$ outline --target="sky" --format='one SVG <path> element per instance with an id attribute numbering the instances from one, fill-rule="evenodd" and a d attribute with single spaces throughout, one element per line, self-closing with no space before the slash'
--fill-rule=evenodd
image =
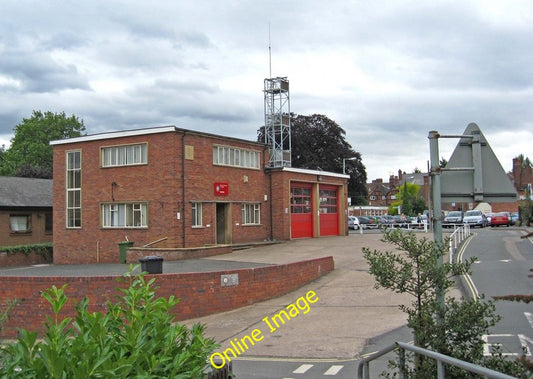
<path id="1" fill-rule="evenodd" d="M 8 147 L 15 127 L 36 110 L 74 115 L 83 121 L 89 134 L 167 125 L 255 141 L 258 128 L 264 124 L 264 78 L 287 77 L 290 83 L 290 111 L 301 115 L 322 114 L 333 120 L 346 131 L 345 138 L 362 157 L 369 181 L 417 168 L 426 172 L 429 158 L 429 130 L 451 135 L 462 134 L 469 122 L 477 123 L 505 170 L 510 172 L 513 158 L 521 153 L 533 159 L 533 2 L 529 0 L 398 1 L 302 0 L 241 1 L 225 0 L 160 0 L 156 1 L 116 0 L 75 1 L 71 0 L 1 0 L 0 5 L 0 144 Z M 439 155 L 448 160 L 458 141 L 451 139 L 440 139 Z"/>

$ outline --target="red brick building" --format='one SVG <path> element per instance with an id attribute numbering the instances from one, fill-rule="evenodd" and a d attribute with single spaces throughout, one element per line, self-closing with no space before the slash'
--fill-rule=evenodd
<path id="1" fill-rule="evenodd" d="M 526 162 L 521 162 L 519 158 L 513 158 L 512 180 L 517 191 L 520 200 L 525 200 L 528 195 L 531 196 L 531 194 L 533 183 L 533 168 L 530 163 Z"/>
<path id="2" fill-rule="evenodd" d="M 429 180 L 429 175 L 426 173 L 417 172 L 413 173 L 405 173 L 398 169 L 398 176 L 390 175 L 389 182 L 385 182 L 380 178 L 374 180 L 370 183 L 366 183 L 368 195 L 367 201 L 370 206 L 388 207 L 397 200 L 397 195 L 401 187 L 404 183 L 408 183 L 418 185 L 420 188 L 419 193 L 424 199 L 427 205 L 429 202 L 430 191 Z"/>
<path id="3" fill-rule="evenodd" d="M 152 244 L 157 247 L 184 248 L 331 235 L 345 235 L 347 225 L 347 175 L 318 171 L 289 168 L 267 168 L 269 150 L 260 143 L 177 128 L 170 126 L 164 127 L 98 134 L 51 142 L 54 149 L 54 182 L 53 191 L 54 233 L 54 262 L 59 264 L 74 263 L 119 262 L 118 243 L 126 240 L 133 241 L 137 247 Z"/>
<path id="4" fill-rule="evenodd" d="M 6 177 L 0 176 L 0 246 L 5 246 L 22 245 L 52 242 L 52 189 L 53 181 L 49 179 L 41 179 L 14 177 Z"/>

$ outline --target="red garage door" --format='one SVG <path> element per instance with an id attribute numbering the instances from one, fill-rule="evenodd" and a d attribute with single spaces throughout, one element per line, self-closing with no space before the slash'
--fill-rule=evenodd
<path id="1" fill-rule="evenodd" d="M 319 210 L 320 218 L 320 236 L 335 235 L 339 235 L 338 196 L 338 192 L 337 187 L 331 186 L 320 186 L 319 194 L 320 204 Z"/>
<path id="2" fill-rule="evenodd" d="M 307 184 L 299 184 L 293 183 L 291 186 L 291 237 L 294 238 L 313 237 L 313 215 L 312 192 L 312 186 Z"/>

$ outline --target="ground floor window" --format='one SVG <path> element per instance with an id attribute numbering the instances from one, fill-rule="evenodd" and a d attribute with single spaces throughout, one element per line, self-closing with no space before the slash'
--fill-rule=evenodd
<path id="1" fill-rule="evenodd" d="M 248 203 L 242 205 L 242 224 L 245 225 L 256 225 L 260 224 L 260 204 L 248 204 Z"/>
<path id="2" fill-rule="evenodd" d="M 131 228 L 136 228 L 147 227 L 147 203 L 108 203 L 106 204 L 102 204 L 102 217 L 103 227 L 116 228 L 116 227 Z"/>
<path id="3" fill-rule="evenodd" d="M 11 233 L 27 233 L 31 232 L 31 216 L 29 215 L 11 215 L 10 218 L 10 227 Z"/>
<path id="4" fill-rule="evenodd" d="M 198 227 L 203 225 L 202 220 L 202 203 L 193 202 L 192 205 L 192 226 L 194 227 Z"/>

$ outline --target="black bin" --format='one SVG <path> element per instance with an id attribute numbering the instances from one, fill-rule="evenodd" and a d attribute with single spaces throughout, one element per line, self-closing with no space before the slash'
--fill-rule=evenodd
<path id="1" fill-rule="evenodd" d="M 163 258 L 159 256 L 147 256 L 139 259 L 139 261 L 141 264 L 141 270 L 142 272 L 146 272 L 149 274 L 161 274 L 162 272 Z"/>

